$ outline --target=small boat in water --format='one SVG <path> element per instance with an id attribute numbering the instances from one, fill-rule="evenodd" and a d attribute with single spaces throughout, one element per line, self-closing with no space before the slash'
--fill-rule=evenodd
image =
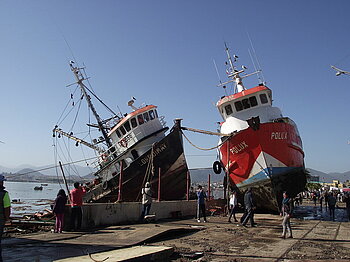
<path id="1" fill-rule="evenodd" d="M 247 89 L 243 84 L 243 79 L 254 74 L 260 74 L 261 70 L 245 75 L 246 66 L 239 70 L 234 64 L 239 57 L 235 56 L 232 60 L 229 50 L 225 44 L 228 59 L 226 71 L 229 81 L 219 84 L 228 92 L 227 84 L 233 83 L 233 94 L 222 96 L 216 105 L 218 110 L 224 121 L 220 123 L 220 132 L 228 135 L 221 138 L 219 142 L 219 161 L 215 162 L 213 166 L 217 174 L 223 167 L 228 177 L 227 181 L 229 186 L 243 194 L 247 188 L 252 188 L 255 196 L 258 207 L 275 211 L 280 208 L 283 191 L 287 191 L 290 197 L 294 197 L 305 188 L 306 180 L 306 173 L 304 165 L 304 155 L 301 138 L 296 125 L 292 119 L 283 116 L 280 109 L 272 106 L 272 91 L 262 81 L 257 86 Z"/>
<path id="2" fill-rule="evenodd" d="M 42 183 L 41 186 L 48 186 L 48 184 L 46 183 Z"/>
<path id="3" fill-rule="evenodd" d="M 43 190 L 43 186 L 36 186 L 35 185 L 34 190 Z"/>

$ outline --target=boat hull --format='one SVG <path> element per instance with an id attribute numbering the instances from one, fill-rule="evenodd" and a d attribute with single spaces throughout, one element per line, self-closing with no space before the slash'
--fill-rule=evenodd
<path id="1" fill-rule="evenodd" d="M 167 136 L 156 143 L 154 143 L 152 148 L 136 159 L 127 167 L 122 171 L 121 201 L 140 201 L 141 197 L 141 190 L 146 182 L 150 182 L 152 193 L 154 198 L 158 198 L 158 185 L 159 169 L 161 174 L 160 195 L 160 200 L 177 200 L 186 198 L 187 188 L 187 178 L 188 168 L 184 154 L 182 136 L 179 127 L 175 125 Z M 118 200 L 120 177 L 120 172 L 110 179 L 95 186 L 85 195 L 84 200 L 87 202 L 114 202 Z M 105 174 L 115 171 L 113 167 L 120 161 L 116 159 L 105 166 L 95 174 L 101 177 L 109 177 Z M 153 162 L 153 168 L 150 167 Z"/>
<path id="2" fill-rule="evenodd" d="M 242 194 L 248 188 L 253 188 L 255 195 L 257 206 L 265 209 L 274 210 L 278 210 L 282 199 L 282 192 L 287 191 L 291 197 L 295 196 L 300 192 L 304 190 L 306 182 L 306 175 L 304 165 L 304 155 L 301 140 L 299 134 L 295 125 L 283 122 L 262 123 L 257 127 L 250 127 L 237 133 L 233 136 L 220 147 L 221 159 L 222 165 L 228 170 L 230 186 L 238 189 Z"/>

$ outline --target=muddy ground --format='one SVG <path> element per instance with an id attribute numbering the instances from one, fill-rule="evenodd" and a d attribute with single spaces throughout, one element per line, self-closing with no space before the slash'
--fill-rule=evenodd
<path id="1" fill-rule="evenodd" d="M 31 227 L 19 231 L 7 232 L 5 236 L 13 236 L 3 240 L 3 254 L 5 261 L 32 261 L 35 256 L 37 261 L 53 261 L 59 258 L 71 257 L 73 262 L 75 256 L 109 250 L 119 249 L 140 244 L 151 245 L 161 245 L 174 247 L 174 252 L 169 261 L 183 262 L 194 261 L 319 261 L 327 260 L 350 261 L 350 223 L 347 218 L 345 210 L 341 204 L 336 210 L 336 221 L 331 221 L 325 207 L 321 211 L 319 206 L 314 207 L 307 202 L 295 209 L 295 216 L 292 220 L 293 239 L 280 239 L 282 229 L 280 216 L 271 214 L 255 214 L 255 220 L 257 227 L 244 227 L 237 223 L 228 223 L 228 218 L 222 215 L 208 217 L 208 223 L 198 223 L 195 218 L 172 220 L 164 220 L 146 224 L 137 224 L 125 226 L 114 226 L 77 233 L 66 232 L 59 234 L 49 233 L 54 225 L 35 225 L 38 231 L 34 234 Z M 237 219 L 241 217 L 243 213 L 237 213 Z"/>
<path id="2" fill-rule="evenodd" d="M 338 260 L 350 261 L 350 224 L 347 220 L 345 209 L 341 208 L 336 210 L 336 221 L 330 221 L 327 210 L 325 208 L 321 211 L 319 207 L 314 207 L 307 204 L 295 210 L 303 217 L 292 218 L 292 227 L 294 238 L 290 239 L 281 239 L 280 237 L 282 230 L 281 219 L 278 215 L 262 214 L 255 214 L 255 221 L 258 227 L 244 227 L 237 223 L 228 223 L 227 218 L 223 216 L 209 217 L 207 223 L 198 223 L 194 218 L 190 224 L 204 227 L 200 231 L 183 236 L 171 237 L 157 241 L 153 244 L 172 246 L 175 250 L 171 261 L 183 262 L 192 261 L 286 261 Z M 238 214 L 236 218 L 240 218 L 242 214 Z M 178 221 L 180 225 L 186 221 Z"/>

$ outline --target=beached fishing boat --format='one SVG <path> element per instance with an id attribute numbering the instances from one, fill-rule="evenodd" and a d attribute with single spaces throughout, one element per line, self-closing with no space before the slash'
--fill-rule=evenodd
<path id="1" fill-rule="evenodd" d="M 221 167 L 224 168 L 229 177 L 228 181 L 231 188 L 237 188 L 242 194 L 247 188 L 253 187 L 258 207 L 266 208 L 272 210 L 277 210 L 282 198 L 283 191 L 287 191 L 291 197 L 295 196 L 304 189 L 306 182 L 306 174 L 304 164 L 304 155 L 301 138 L 296 125 L 292 119 L 283 116 L 279 108 L 272 106 L 272 91 L 262 82 L 248 90 L 243 84 L 243 79 L 251 75 L 260 74 L 261 70 L 245 75 L 246 66 L 239 69 L 235 66 L 238 56 L 231 57 L 229 50 L 226 45 L 226 51 L 228 60 L 226 72 L 229 80 L 218 85 L 225 88 L 233 82 L 233 93 L 222 97 L 216 104 L 218 110 L 223 120 L 220 124 L 220 132 L 228 135 L 219 140 L 219 162 L 214 162 L 214 170 L 219 171 Z"/>
<path id="2" fill-rule="evenodd" d="M 139 201 L 141 196 L 141 189 L 149 181 L 155 198 L 159 191 L 161 200 L 176 200 L 185 198 L 188 184 L 187 177 L 188 168 L 184 154 L 182 136 L 180 130 L 180 120 L 177 120 L 171 130 L 165 124 L 164 117 L 158 115 L 157 106 L 153 105 L 134 106 L 135 101 L 134 97 L 128 102 L 131 112 L 119 115 L 115 114 L 106 121 L 100 118 L 91 100 L 90 94 L 96 97 L 84 83 L 87 78 L 78 66 L 71 62 L 70 67 L 75 76 L 77 84 L 81 91 L 81 97 L 84 97 L 97 122 L 93 125 L 89 124 L 90 127 L 96 127 L 103 135 L 88 142 L 76 137 L 71 133 L 64 132 L 60 127 L 56 126 L 53 131 L 55 137 L 63 135 L 72 139 L 78 144 L 82 144 L 94 150 L 98 156 L 95 162 L 98 170 L 94 173 L 95 179 L 87 187 L 88 191 L 84 198 L 86 202 L 111 202 L 119 200 L 128 201 Z M 102 102 L 98 97 L 98 101 Z"/>

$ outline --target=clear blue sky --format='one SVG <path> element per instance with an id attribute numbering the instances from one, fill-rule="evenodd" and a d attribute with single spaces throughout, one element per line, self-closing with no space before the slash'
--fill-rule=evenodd
<path id="1" fill-rule="evenodd" d="M 350 22 L 349 16 L 350 2 L 345 0 L 333 1 L 310 0 L 306 1 L 192 1 L 185 0 L 171 1 L 106 1 L 40 1 L 2 0 L 0 4 L 0 88 L 1 92 L 0 113 L 1 120 L 0 138 L 5 144 L 0 143 L 0 166 L 12 167 L 27 164 L 40 166 L 54 163 L 51 132 L 69 98 L 70 92 L 66 85 L 75 81 L 67 62 L 73 58 L 86 65 L 92 86 L 105 103 L 117 111 L 117 105 L 125 113 L 127 109 L 126 102 L 134 95 L 138 102 L 158 105 L 160 114 L 165 116 L 170 127 L 174 118 L 183 118 L 183 126 L 215 131 L 220 117 L 214 104 L 225 92 L 217 87 L 218 79 L 213 63 L 214 58 L 223 79 L 225 56 L 223 42 L 227 42 L 231 49 L 241 57 L 239 61 L 253 71 L 253 67 L 248 52 L 250 45 L 247 33 L 251 37 L 268 85 L 273 91 L 274 105 L 280 107 L 284 115 L 292 118 L 298 125 L 304 144 L 306 166 L 325 172 L 335 171 L 342 172 L 350 170 L 350 121 L 348 116 L 350 88 L 350 77 L 345 76 L 337 77 L 330 67 L 331 63 L 350 70 L 349 30 Z M 211 166 L 216 157 L 216 151 L 202 152 L 184 143 L 190 168 Z M 188 134 L 194 143 L 202 147 L 211 147 L 216 145 L 218 138 L 195 134 Z M 256 84 L 257 80 L 253 77 L 246 85 Z"/>

